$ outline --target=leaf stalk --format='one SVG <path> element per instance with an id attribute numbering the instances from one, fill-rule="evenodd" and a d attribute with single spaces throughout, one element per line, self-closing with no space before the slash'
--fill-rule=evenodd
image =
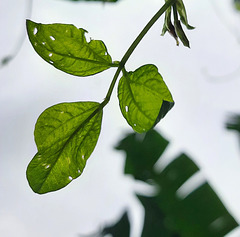
<path id="1" fill-rule="evenodd" d="M 176 3 L 176 0 L 168 0 L 151 19 L 146 25 L 140 33 L 133 42 L 124 55 L 121 60 L 109 88 L 105 98 L 103 102 L 100 105 L 101 109 L 103 109 L 110 100 L 113 90 L 119 75 L 122 70 L 123 70 L 126 63 L 133 52 L 144 37 L 157 20 L 158 20 L 167 9 Z"/>

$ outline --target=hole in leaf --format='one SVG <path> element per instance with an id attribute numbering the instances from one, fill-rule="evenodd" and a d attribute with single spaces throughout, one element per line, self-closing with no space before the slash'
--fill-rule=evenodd
<path id="1" fill-rule="evenodd" d="M 45 167 L 47 170 L 50 166 L 51 165 L 46 165 Z"/>
<path id="2" fill-rule="evenodd" d="M 34 45 L 37 46 L 39 44 L 36 42 L 34 42 Z"/>
<path id="3" fill-rule="evenodd" d="M 79 175 L 81 172 L 80 168 L 78 171 Z"/>
<path id="4" fill-rule="evenodd" d="M 82 155 L 82 159 L 84 160 L 84 155 Z"/>
<path id="5" fill-rule="evenodd" d="M 33 30 L 33 34 L 36 35 L 38 31 L 39 30 L 35 27 Z"/>
<path id="6" fill-rule="evenodd" d="M 49 63 L 53 64 L 53 61 L 50 60 Z"/>
<path id="7" fill-rule="evenodd" d="M 50 36 L 50 39 L 54 41 L 56 39 L 52 36 Z"/>
<path id="8" fill-rule="evenodd" d="M 128 112 L 128 106 L 125 106 L 125 111 Z"/>
<path id="9" fill-rule="evenodd" d="M 51 53 L 49 53 L 49 57 L 52 57 L 53 54 Z"/>
<path id="10" fill-rule="evenodd" d="M 68 178 L 70 181 L 73 180 L 72 176 L 69 176 Z"/>
<path id="11" fill-rule="evenodd" d="M 134 124 L 135 127 L 138 125 Z"/>
<path id="12" fill-rule="evenodd" d="M 93 39 L 89 36 L 88 35 L 87 33 L 85 36 L 87 43 L 91 42 L 92 40 Z"/>

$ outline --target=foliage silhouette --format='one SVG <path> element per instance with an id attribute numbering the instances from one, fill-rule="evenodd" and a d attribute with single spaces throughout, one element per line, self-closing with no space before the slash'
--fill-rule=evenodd
<path id="1" fill-rule="evenodd" d="M 234 6 L 236 10 L 240 11 L 240 1 L 238 0 L 233 0 Z"/>
<path id="2" fill-rule="evenodd" d="M 239 134 L 240 132 L 240 115 L 233 115 L 226 124 L 226 128 L 230 130 L 234 130 L 238 132 Z"/>
<path id="3" fill-rule="evenodd" d="M 179 236 L 184 237 L 220 237 L 224 236 L 239 225 L 229 213 L 210 185 L 206 182 L 196 187 L 183 197 L 178 195 L 178 191 L 187 180 L 197 173 L 199 169 L 195 163 L 185 154 L 181 154 L 177 157 L 160 172 L 156 171 L 154 165 L 167 147 L 169 142 L 154 130 L 151 130 L 143 135 L 132 133 L 128 135 L 117 145 L 116 149 L 124 151 L 126 155 L 125 174 L 131 174 L 134 178 L 155 184 L 158 191 L 154 197 L 137 196 L 145 209 L 145 220 L 143 228 L 142 237 L 154 237 L 159 236 L 168 237 L 175 237 Z M 123 222 L 122 219 L 118 223 L 114 224 L 112 228 Z M 128 224 L 124 228 L 129 229 Z M 113 237 L 119 236 L 119 232 L 117 236 L 113 235 Z M 125 219 L 126 213 L 123 214 Z M 123 228 L 121 231 L 125 231 Z"/>

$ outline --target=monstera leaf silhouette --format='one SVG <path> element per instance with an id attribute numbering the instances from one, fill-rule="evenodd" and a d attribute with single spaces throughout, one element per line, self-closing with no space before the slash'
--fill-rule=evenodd
<path id="1" fill-rule="evenodd" d="M 135 179 L 153 183 L 157 186 L 158 193 L 154 197 L 137 196 L 145 209 L 145 219 L 143 228 L 142 237 L 204 237 L 223 237 L 239 225 L 230 214 L 214 191 L 206 181 L 198 186 L 191 192 L 184 196 L 177 195 L 179 190 L 191 177 L 199 172 L 199 168 L 187 154 L 181 154 L 169 164 L 160 172 L 153 168 L 156 162 L 170 143 L 164 138 L 156 130 L 152 130 L 144 135 L 140 135 L 135 133 L 128 134 L 124 139 L 119 142 L 116 149 L 125 151 L 126 155 L 125 174 L 131 174 Z M 127 212 L 125 212 L 119 222 L 105 228 L 99 236 L 103 236 L 106 234 L 111 234 L 115 237 L 122 236 L 127 237 L 130 230 L 130 225 L 127 216 Z"/>

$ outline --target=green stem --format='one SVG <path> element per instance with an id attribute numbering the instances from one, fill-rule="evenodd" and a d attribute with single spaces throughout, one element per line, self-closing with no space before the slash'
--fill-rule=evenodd
<path id="1" fill-rule="evenodd" d="M 129 58 L 135 49 L 141 41 L 143 38 L 154 24 L 169 7 L 173 5 L 176 1 L 177 0 L 168 0 L 160 9 L 152 18 L 143 29 L 131 45 L 124 55 L 120 62 L 116 72 L 114 76 L 108 91 L 106 96 L 104 100 L 101 104 L 101 110 L 109 101 L 111 96 L 115 85 L 119 75 L 121 71 L 124 67 Z"/>
<path id="2" fill-rule="evenodd" d="M 178 17 L 176 4 L 173 4 L 173 13 L 174 19 L 174 23 L 178 21 Z"/>
<path id="3" fill-rule="evenodd" d="M 0 60 L 0 68 L 4 67 L 6 65 L 12 60 L 16 57 L 20 50 L 24 42 L 26 36 L 25 31 L 22 31 L 22 33 L 20 37 L 17 41 L 17 43 L 12 53 L 6 56 L 1 59 Z M 27 4 L 26 13 L 25 12 L 26 17 L 24 18 L 30 18 L 30 17 L 32 10 L 33 0 L 28 0 Z"/>

